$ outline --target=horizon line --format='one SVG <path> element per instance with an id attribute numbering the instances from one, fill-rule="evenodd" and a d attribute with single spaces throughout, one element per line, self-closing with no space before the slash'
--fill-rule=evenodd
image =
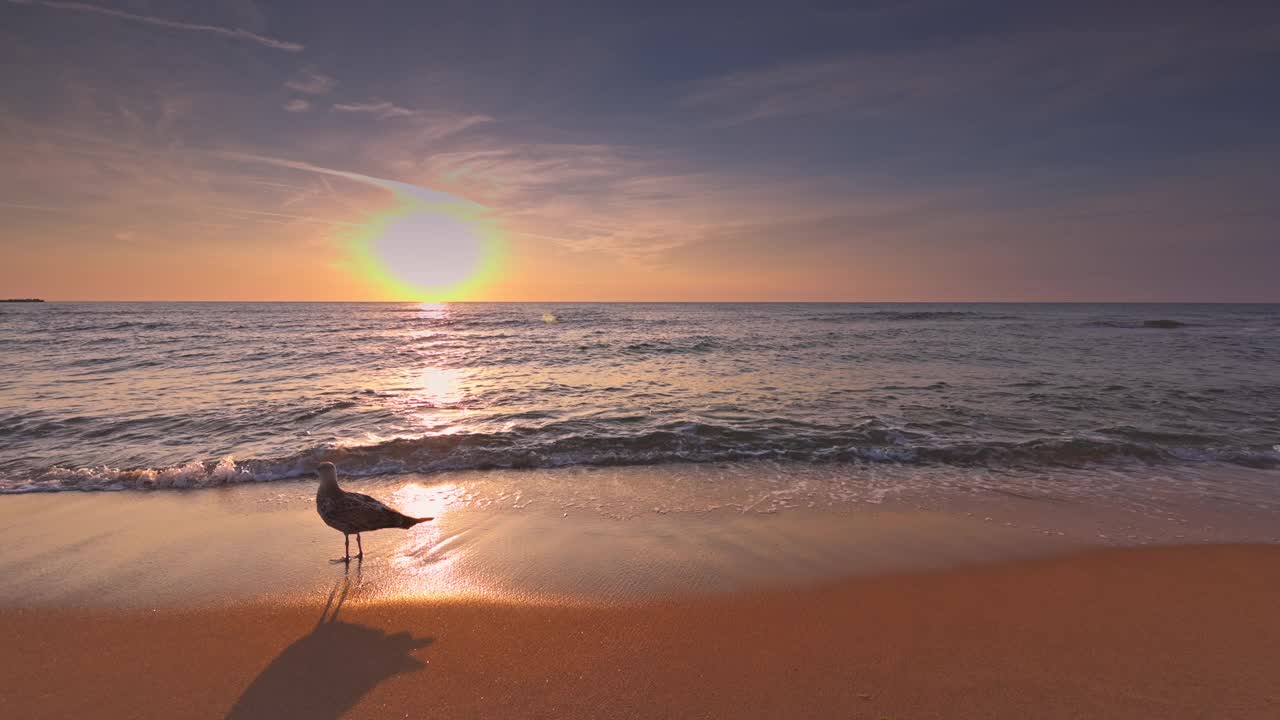
<path id="1" fill-rule="evenodd" d="M 185 299 L 181 300 L 101 299 L 74 300 L 35 298 L 24 299 L 0 299 L 0 304 L 104 303 L 231 304 L 1009 304 L 1083 305 L 1088 304 L 1138 304 L 1161 305 L 1193 304 L 1202 305 L 1280 305 L 1280 299 L 1274 300 L 455 300 L 435 301 L 413 300 L 273 300 L 260 299 L 242 300 Z"/>

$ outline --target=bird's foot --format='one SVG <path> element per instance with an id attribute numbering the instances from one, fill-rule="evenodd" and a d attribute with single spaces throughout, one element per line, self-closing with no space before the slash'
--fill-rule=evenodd
<path id="1" fill-rule="evenodd" d="M 363 556 L 362 552 L 353 557 L 355 558 L 353 559 L 362 560 Z"/>
<path id="2" fill-rule="evenodd" d="M 349 564 L 351 560 L 351 557 L 346 557 L 342 558 L 331 559 L 329 562 L 332 564 L 341 563 L 345 563 Z"/>

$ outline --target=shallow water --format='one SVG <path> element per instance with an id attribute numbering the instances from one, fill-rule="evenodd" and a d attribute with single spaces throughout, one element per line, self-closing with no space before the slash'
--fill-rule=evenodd
<path id="1" fill-rule="evenodd" d="M 900 484 L 982 483 L 1023 492 L 1027 477 L 1056 477 L 1062 496 L 1202 496 L 1264 508 L 1280 507 L 1280 305 L 778 304 L 571 304 L 49 303 L 0 307 L 0 491 L 196 487 L 297 477 L 322 460 L 336 461 L 345 474 L 362 476 L 467 469 L 769 461 L 862 469 L 861 478 L 892 467 Z"/>
<path id="2" fill-rule="evenodd" d="M 665 471 L 626 467 L 617 478 L 640 493 L 597 492 L 594 504 L 584 496 L 572 507 L 548 501 L 564 471 L 507 471 L 379 478 L 351 485 L 402 507 L 437 518 L 406 531 L 364 533 L 365 560 L 348 565 L 328 561 L 343 554 L 343 535 L 323 525 L 314 512 L 314 483 L 297 481 L 235 486 L 195 493 L 32 494 L 0 502 L 0 570 L 9 581 L 0 588 L 0 607 L 136 607 L 221 605 L 245 602 L 296 602 L 320 599 L 336 578 L 353 577 L 361 599 L 480 599 L 527 604 L 628 603 L 660 596 L 711 593 L 821 582 L 833 578 L 945 567 L 1036 555 L 1096 543 L 1092 536 L 1047 535 L 963 515 L 878 506 L 857 512 L 825 509 L 781 512 L 720 510 L 618 515 L 640 496 L 661 495 Z M 520 487 L 542 488 L 535 498 L 512 502 Z M 683 468 L 692 478 L 701 471 Z"/>

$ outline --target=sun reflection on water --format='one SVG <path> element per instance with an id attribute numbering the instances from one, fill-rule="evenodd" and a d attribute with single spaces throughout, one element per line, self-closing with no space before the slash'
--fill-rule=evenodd
<path id="1" fill-rule="evenodd" d="M 405 513 L 415 517 L 442 517 L 449 511 L 463 505 L 465 501 L 465 491 L 461 486 L 451 483 L 429 486 L 414 482 L 405 485 L 394 493 L 397 506 Z"/>
<path id="2" fill-rule="evenodd" d="M 394 492 L 395 503 L 407 514 L 417 517 L 433 517 L 432 521 L 415 526 L 406 536 L 392 560 L 395 569 L 394 580 L 386 589 L 392 596 L 442 599 L 472 597 L 495 596 L 497 591 L 474 572 L 464 572 L 467 547 L 464 538 L 471 529 L 450 530 L 454 514 L 466 508 L 470 492 L 462 485 L 450 483 L 428 486 L 411 481 Z"/>
<path id="3" fill-rule="evenodd" d="M 466 398 L 465 384 L 470 374 L 464 369 L 458 368 L 427 367 L 418 370 L 407 380 L 408 392 L 400 398 L 401 403 L 409 410 L 452 409 L 466 409 L 460 407 Z"/>
<path id="4" fill-rule="evenodd" d="M 449 318 L 449 307 L 447 303 L 439 302 L 423 302 L 418 304 L 418 316 L 420 319 L 439 320 L 444 320 Z"/>

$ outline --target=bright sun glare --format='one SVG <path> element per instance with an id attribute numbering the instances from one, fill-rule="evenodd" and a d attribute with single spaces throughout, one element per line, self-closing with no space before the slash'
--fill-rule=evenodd
<path id="1" fill-rule="evenodd" d="M 440 192 L 387 180 L 369 178 L 377 185 L 394 193 L 395 202 L 364 225 L 351 244 L 354 259 L 362 273 L 393 298 L 433 301 L 455 299 L 465 296 L 492 277 L 497 267 L 502 245 L 499 229 L 487 209 L 475 203 Z"/>

